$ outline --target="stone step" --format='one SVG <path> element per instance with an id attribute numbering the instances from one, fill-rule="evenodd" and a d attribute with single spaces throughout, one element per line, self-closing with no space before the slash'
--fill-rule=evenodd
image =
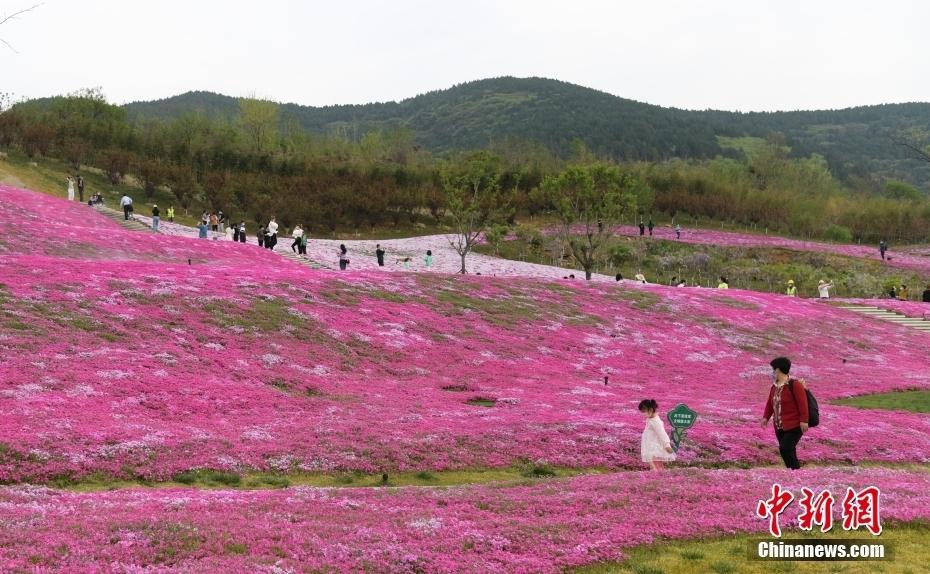
<path id="1" fill-rule="evenodd" d="M 857 313 L 861 315 L 866 316 L 896 324 L 913 330 L 930 333 L 930 321 L 915 317 L 909 317 L 903 314 L 890 310 L 877 307 L 853 305 L 841 305 L 839 308 Z"/>

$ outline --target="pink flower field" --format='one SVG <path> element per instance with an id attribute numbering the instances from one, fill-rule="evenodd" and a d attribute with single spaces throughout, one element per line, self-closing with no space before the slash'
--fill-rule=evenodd
<path id="1" fill-rule="evenodd" d="M 751 512 L 775 479 L 815 487 L 874 484 L 884 489 L 888 519 L 930 518 L 929 475 L 922 471 L 850 468 L 856 463 L 930 463 L 930 418 L 912 412 L 876 417 L 874 412 L 829 404 L 832 399 L 895 389 L 930 389 L 930 335 L 819 303 L 769 294 L 554 279 L 565 270 L 474 257 L 482 276 L 458 276 L 456 265 L 384 272 L 359 255 L 348 272 L 310 269 L 255 245 L 191 239 L 181 227 L 168 235 L 128 231 L 83 205 L 0 185 L 0 483 L 0 571 L 239 572 L 371 571 L 376 572 L 545 572 L 620 557 L 621 547 L 671 537 L 765 529 Z M 610 473 L 511 486 L 474 486 L 443 489 L 287 489 L 272 491 L 161 489 L 79 493 L 25 485 L 93 478 L 163 480 L 193 469 L 302 473 L 433 471 L 508 467 L 541 464 Z M 772 429 L 758 427 L 770 383 L 768 360 L 789 354 L 821 403 L 822 423 L 800 442 L 800 460 L 819 464 L 792 475 L 775 468 L 741 469 L 780 464 Z M 682 401 L 700 414 L 667 476 L 640 473 L 639 438 L 645 421 L 635 407 L 642 398 L 656 398 L 662 413 Z M 634 499 L 645 491 L 656 507 L 697 508 L 704 494 L 722 511 L 688 523 L 666 522 L 667 511 L 644 515 Z M 441 240 L 423 238 L 382 242 L 416 254 Z M 310 256 L 327 257 L 334 245 L 311 239 Z M 62 223 L 52 238 L 37 234 L 51 218 Z M 361 255 L 376 242 L 353 246 Z"/>
<path id="2" fill-rule="evenodd" d="M 581 477 L 538 486 L 372 489 L 324 489 L 300 487 L 273 491 L 193 491 L 181 489 L 135 489 L 95 493 L 75 493 L 25 486 L 0 488 L 0 567 L 3 571 L 132 572 L 375 572 L 560 573 L 569 567 L 622 558 L 624 548 L 667 538 L 689 538 L 701 535 L 746 532 L 767 536 L 767 522 L 753 514 L 757 502 L 770 496 L 773 481 L 798 496 L 802 487 L 814 485 L 835 493 L 872 486 L 880 487 L 885 524 L 930 516 L 930 473 L 874 469 L 812 469 L 795 472 L 779 469 L 727 470 L 680 469 L 661 476 L 643 472 Z M 788 532 L 797 528 L 797 505 L 784 512 L 779 525 Z"/>

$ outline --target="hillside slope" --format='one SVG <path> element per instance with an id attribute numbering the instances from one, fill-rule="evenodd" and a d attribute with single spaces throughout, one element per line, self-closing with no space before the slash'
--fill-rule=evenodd
<path id="1" fill-rule="evenodd" d="M 702 415 L 680 459 L 691 465 L 776 462 L 769 431 L 757 425 L 768 383 L 768 359 L 777 354 L 791 354 L 822 400 L 898 388 L 930 388 L 926 364 L 927 335 L 855 315 L 823 304 L 749 292 L 554 282 L 548 280 L 402 273 L 314 271 L 252 246 L 127 231 L 84 206 L 4 186 L 0 206 L 0 270 L 5 284 L 0 292 L 0 412 L 0 481 L 14 481 L 101 475 L 163 479 L 192 468 L 324 472 L 503 467 L 527 460 L 569 467 L 639 467 L 640 399 L 654 396 L 666 408 L 683 401 Z M 930 419 L 905 413 L 879 423 L 866 411 L 832 405 L 824 410 L 822 430 L 805 441 L 805 455 L 821 461 L 927 461 Z M 63 232 L 53 241 L 29 236 L 53 212 Z"/>
<path id="2" fill-rule="evenodd" d="M 563 156 L 571 152 L 572 140 L 579 139 L 597 153 L 623 160 L 662 160 L 670 158 L 703 158 L 736 153 L 719 147 L 717 137 L 766 136 L 773 133 L 784 134 L 796 157 L 817 153 L 826 157 L 833 171 L 844 178 L 868 174 L 904 179 L 930 189 L 930 165 L 916 160 L 887 137 L 913 128 L 924 129 L 930 122 L 930 103 L 888 104 L 833 110 L 757 113 L 741 113 L 721 111 L 689 111 L 646 104 L 577 85 L 550 79 L 504 77 L 469 82 L 396 102 L 318 107 L 283 104 L 282 116 L 295 118 L 303 128 L 316 133 L 335 132 L 358 138 L 368 130 L 403 126 L 413 130 L 419 144 L 437 152 L 479 147 L 511 137 L 536 141 Z M 167 119 L 194 111 L 229 118 L 239 110 L 236 98 L 205 92 L 189 92 L 169 99 L 127 104 L 126 109 L 135 116 Z"/>

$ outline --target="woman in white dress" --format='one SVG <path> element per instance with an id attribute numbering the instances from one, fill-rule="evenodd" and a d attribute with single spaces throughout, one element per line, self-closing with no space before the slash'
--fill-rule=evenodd
<path id="1" fill-rule="evenodd" d="M 75 191 L 73 178 L 71 176 L 67 176 L 67 195 L 69 201 L 74 201 Z"/>
<path id="2" fill-rule="evenodd" d="M 646 426 L 643 432 L 641 442 L 641 452 L 643 462 L 648 463 L 653 471 L 661 471 L 666 462 L 671 462 L 675 460 L 675 455 L 668 435 L 661 420 L 657 414 L 658 403 L 652 399 L 642 400 L 638 408 L 646 417 Z"/>

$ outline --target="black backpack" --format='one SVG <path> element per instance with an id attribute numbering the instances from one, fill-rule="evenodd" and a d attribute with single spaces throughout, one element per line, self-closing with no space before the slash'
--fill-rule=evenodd
<path id="1" fill-rule="evenodd" d="M 815 427 L 819 425 L 819 407 L 816 399 L 807 386 L 802 384 L 806 394 L 808 404 L 809 418 L 808 426 L 811 428 Z M 795 379 L 791 379 L 789 384 L 793 384 L 797 382 Z M 792 397 L 793 395 L 793 389 L 792 391 Z"/>

